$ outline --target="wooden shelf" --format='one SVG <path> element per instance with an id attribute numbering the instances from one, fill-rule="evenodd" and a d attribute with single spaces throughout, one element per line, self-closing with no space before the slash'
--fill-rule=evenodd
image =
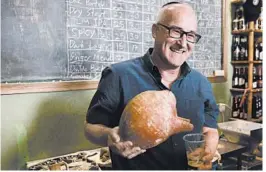
<path id="1" fill-rule="evenodd" d="M 234 4 L 243 4 L 244 3 L 243 0 L 231 0 L 231 3 Z"/>
<path id="2" fill-rule="evenodd" d="M 232 31 L 232 34 L 247 34 L 251 32 L 258 33 L 256 34 L 261 34 L 264 32 L 262 30 L 252 29 L 245 29 L 247 30 L 242 30 Z"/>
<path id="3" fill-rule="evenodd" d="M 262 61 L 231 61 L 231 64 L 247 64 L 251 63 L 258 64 L 262 64 Z"/>
<path id="4" fill-rule="evenodd" d="M 261 29 L 254 29 L 254 32 L 257 33 L 263 33 L 263 30 Z"/>
<path id="5" fill-rule="evenodd" d="M 234 31 L 233 29 L 232 34 L 247 34 L 253 30 L 249 29 L 247 30 L 238 30 Z"/>
<path id="6" fill-rule="evenodd" d="M 261 88 L 257 88 L 259 89 L 252 89 L 253 94 L 254 93 L 258 92 L 262 92 L 264 90 Z"/>
<path id="7" fill-rule="evenodd" d="M 262 61 L 253 61 L 254 64 L 262 64 Z"/>
<path id="8" fill-rule="evenodd" d="M 251 88 L 253 87 L 253 69 L 256 65 L 260 65 L 264 63 L 261 61 L 254 61 L 254 41 L 258 42 L 262 41 L 262 36 L 263 30 L 261 30 L 255 29 L 255 23 L 254 21 L 250 21 L 249 23 L 248 21 L 248 28 L 245 30 L 232 30 L 231 33 L 232 36 L 237 35 L 243 35 L 247 36 L 248 50 L 248 60 L 236 61 L 231 61 L 231 66 L 238 65 L 243 65 L 248 67 L 248 89 L 232 88 L 230 90 L 232 96 L 243 95 L 245 94 L 247 103 L 247 107 L 248 121 L 261 122 L 263 118 L 259 119 L 253 119 L 251 113 L 252 115 L 252 110 L 253 106 L 252 105 L 253 99 L 253 95 L 257 93 L 259 94 L 262 93 L 263 89 L 261 88 L 255 89 Z M 242 5 L 244 1 L 245 0 L 231 0 L 231 5 Z M 259 37 L 259 39 L 255 40 L 256 37 Z"/>
<path id="9" fill-rule="evenodd" d="M 235 88 L 231 88 L 230 91 L 237 92 L 244 92 L 245 90 L 246 89 Z M 254 93 L 261 92 L 264 90 L 261 88 L 257 88 L 259 89 L 252 89 L 251 93 L 252 92 Z M 249 91 L 250 90 L 246 91 L 249 92 Z"/>
<path id="10" fill-rule="evenodd" d="M 247 61 L 231 61 L 232 64 L 249 64 L 251 62 Z"/>
<path id="11" fill-rule="evenodd" d="M 257 119 L 251 118 L 250 121 L 255 122 L 262 122 L 262 117 L 261 117 Z M 232 117 L 228 119 L 231 121 L 240 120 L 249 121 L 247 120 L 238 118 Z"/>
<path id="12" fill-rule="evenodd" d="M 245 90 L 246 89 L 233 88 L 231 88 L 230 91 L 237 92 L 244 92 Z M 249 93 L 249 90 L 248 91 Z"/>

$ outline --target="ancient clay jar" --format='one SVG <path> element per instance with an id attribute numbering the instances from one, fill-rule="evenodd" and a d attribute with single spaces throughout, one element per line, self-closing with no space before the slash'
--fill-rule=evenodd
<path id="1" fill-rule="evenodd" d="M 188 119 L 185 119 L 177 116 L 176 103 L 175 97 L 171 91 L 165 90 L 160 91 L 146 91 L 139 94 L 129 101 L 122 114 L 119 125 L 119 133 L 122 141 L 133 141 L 134 146 L 138 146 L 143 149 L 147 149 L 156 146 L 165 141 L 169 137 L 174 134 L 179 132 L 190 131 L 193 129 L 193 126 Z"/>

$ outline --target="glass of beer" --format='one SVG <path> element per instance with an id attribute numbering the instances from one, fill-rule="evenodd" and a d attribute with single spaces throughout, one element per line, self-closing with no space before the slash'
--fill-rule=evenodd
<path id="1" fill-rule="evenodd" d="M 191 134 L 186 134 L 183 138 L 183 139 L 185 142 L 186 151 L 188 163 L 189 169 L 195 169 L 195 170 L 202 165 L 203 165 L 204 161 L 203 163 L 202 158 L 204 154 L 205 142 L 205 138 L 203 134 L 199 133 L 195 133 Z"/>

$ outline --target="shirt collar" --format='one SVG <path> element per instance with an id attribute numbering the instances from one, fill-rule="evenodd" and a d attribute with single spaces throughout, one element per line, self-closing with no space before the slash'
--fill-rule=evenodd
<path id="1" fill-rule="evenodd" d="M 149 48 L 149 49 L 143 57 L 143 60 L 149 71 L 149 72 L 153 74 L 154 72 L 158 73 L 157 72 L 159 73 L 159 71 L 157 67 L 157 66 L 154 65 L 151 59 L 151 55 L 153 50 L 153 48 Z M 181 66 L 181 75 L 180 73 L 181 78 L 185 77 L 187 74 L 191 72 L 191 69 L 187 63 L 188 62 L 184 62 Z"/>

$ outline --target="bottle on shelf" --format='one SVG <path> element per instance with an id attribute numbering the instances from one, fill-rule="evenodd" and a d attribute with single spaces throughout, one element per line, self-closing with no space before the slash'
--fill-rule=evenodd
<path id="1" fill-rule="evenodd" d="M 238 117 L 239 119 L 243 119 L 244 117 L 244 112 L 243 105 L 240 107 L 239 105 L 239 116 Z"/>
<path id="2" fill-rule="evenodd" d="M 238 98 L 236 95 L 234 98 L 233 96 L 233 100 L 232 115 L 233 118 L 238 118 L 239 116 L 239 109 Z"/>
<path id="3" fill-rule="evenodd" d="M 254 46 L 255 44 L 254 49 L 254 56 L 253 60 L 256 61 L 258 61 L 260 56 L 259 45 L 259 44 L 255 42 Z"/>
<path id="4" fill-rule="evenodd" d="M 239 71 L 238 84 L 238 88 L 243 89 L 245 89 L 245 76 L 244 69 L 242 66 L 240 69 L 239 67 Z"/>
<path id="5" fill-rule="evenodd" d="M 239 56 L 239 60 L 247 60 L 247 41 L 246 36 L 240 36 L 240 49 Z"/>
<path id="6" fill-rule="evenodd" d="M 235 88 L 239 88 L 239 74 L 238 70 L 240 70 L 238 68 L 234 67 L 234 71 L 232 79 L 232 87 Z"/>
<path id="7" fill-rule="evenodd" d="M 237 31 L 238 29 L 238 13 L 237 12 L 239 11 L 235 10 L 235 15 L 232 25 L 233 31 Z"/>
<path id="8" fill-rule="evenodd" d="M 252 80 L 253 84 L 252 82 L 252 88 L 255 89 L 257 88 L 257 76 L 256 69 L 257 68 L 253 67 L 253 82 Z"/>
<path id="9" fill-rule="evenodd" d="M 237 11 L 238 15 L 238 30 L 245 30 L 246 29 L 246 25 L 244 15 L 244 9 L 241 5 L 238 9 L 238 13 Z"/>
<path id="10" fill-rule="evenodd" d="M 262 88 L 263 86 L 262 73 L 262 65 L 259 65 L 257 68 L 258 73 L 257 71 L 258 74 L 257 77 L 257 88 Z"/>
<path id="11" fill-rule="evenodd" d="M 262 96 L 258 95 L 254 95 L 256 96 L 253 96 L 252 105 L 252 118 L 257 119 L 261 117 L 262 117 Z"/>
<path id="12" fill-rule="evenodd" d="M 253 95 L 252 98 L 252 118 L 257 119 L 257 112 L 256 114 L 257 110 L 257 106 L 258 108 L 257 103 L 257 97 Z"/>
<path id="13" fill-rule="evenodd" d="M 257 109 L 258 113 L 258 118 L 261 117 L 262 117 L 262 97 L 260 96 L 258 96 L 258 111 Z"/>
<path id="14" fill-rule="evenodd" d="M 234 50 L 233 51 L 233 58 L 236 62 L 237 61 L 241 58 L 239 58 L 240 54 L 240 40 L 239 36 L 235 36 L 235 44 L 233 46 Z"/>
<path id="15" fill-rule="evenodd" d="M 257 95 L 256 100 L 256 110 L 255 115 L 256 113 L 256 118 L 259 118 L 260 117 L 259 110 L 259 97 Z"/>
<path id="16" fill-rule="evenodd" d="M 260 103 L 259 109 L 260 117 L 264 116 L 263 115 L 263 113 L 262 109 L 263 111 L 262 104 L 262 96 L 260 96 L 260 98 L 259 105 Z"/>
<path id="17" fill-rule="evenodd" d="M 248 107 L 247 98 L 246 98 L 243 104 L 243 119 L 246 120 L 248 119 Z"/>
<path id="18" fill-rule="evenodd" d="M 248 38 L 249 37 L 245 36 L 245 59 L 244 60 L 248 61 Z"/>
<path id="19" fill-rule="evenodd" d="M 237 44 L 236 39 L 237 41 L 236 36 L 233 36 L 232 39 L 233 40 L 232 45 L 232 51 L 231 49 L 232 55 L 232 61 L 235 61 L 235 51 L 237 47 Z"/>
<path id="20" fill-rule="evenodd" d="M 248 67 L 244 68 L 244 75 L 245 85 L 245 89 L 249 88 L 248 87 L 248 68 L 246 68 Z"/>
<path id="21" fill-rule="evenodd" d="M 260 15 L 256 21 L 255 24 L 255 29 L 260 30 L 264 28 L 262 28 L 263 26 L 263 22 L 262 15 L 263 17 L 262 13 L 263 15 L 262 11 L 262 7 L 261 6 L 261 11 Z"/>
<path id="22" fill-rule="evenodd" d="M 261 41 L 258 48 L 259 52 L 259 59 L 257 60 L 262 61 L 263 59 L 263 45 Z"/>

